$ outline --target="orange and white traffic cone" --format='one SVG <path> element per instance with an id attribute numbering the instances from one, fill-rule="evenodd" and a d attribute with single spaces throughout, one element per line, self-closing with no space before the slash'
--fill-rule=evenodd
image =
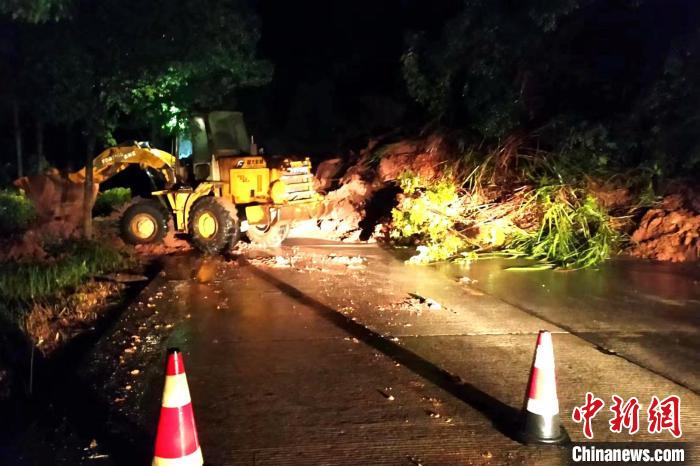
<path id="1" fill-rule="evenodd" d="M 554 355 L 551 333 L 543 330 L 539 334 L 530 376 L 524 409 L 524 419 L 519 434 L 520 439 L 525 443 L 537 443 L 554 444 L 568 441 L 568 435 L 561 424 L 556 386 Z"/>
<path id="2" fill-rule="evenodd" d="M 151 466 L 202 466 L 203 458 L 198 439 L 190 395 L 181 352 L 176 349 L 170 349 L 168 353 L 166 369 L 166 376 L 162 400 L 162 406 L 156 436 L 154 458 Z"/>

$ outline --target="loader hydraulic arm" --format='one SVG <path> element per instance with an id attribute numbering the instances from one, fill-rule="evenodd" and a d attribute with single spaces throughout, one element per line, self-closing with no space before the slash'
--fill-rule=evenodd
<path id="1" fill-rule="evenodd" d="M 137 164 L 144 168 L 154 168 L 164 175 L 167 188 L 176 183 L 175 165 L 177 159 L 172 155 L 159 149 L 151 148 L 144 144 L 134 143 L 133 145 L 112 147 L 105 150 L 96 157 L 93 162 L 93 178 L 95 183 L 101 183 L 125 169 L 130 165 Z M 79 183 L 84 182 L 86 169 L 84 168 L 67 176 L 72 182 Z"/>

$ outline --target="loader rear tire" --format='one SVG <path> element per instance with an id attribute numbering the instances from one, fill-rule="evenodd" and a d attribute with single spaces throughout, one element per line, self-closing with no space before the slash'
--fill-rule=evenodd
<path id="1" fill-rule="evenodd" d="M 189 217 L 188 228 L 193 244 L 202 252 L 213 255 L 221 253 L 233 247 L 240 238 L 240 225 L 235 206 L 225 198 L 209 196 L 197 200 L 192 207 Z"/>
<path id="2" fill-rule="evenodd" d="M 126 209 L 120 220 L 120 231 L 122 239 L 129 244 L 147 244 L 156 243 L 162 241 L 168 230 L 168 214 L 160 203 L 157 200 L 149 199 L 137 202 Z"/>

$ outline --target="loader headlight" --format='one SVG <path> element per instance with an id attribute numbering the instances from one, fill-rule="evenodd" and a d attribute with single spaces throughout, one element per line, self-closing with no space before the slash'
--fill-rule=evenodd
<path id="1" fill-rule="evenodd" d="M 270 195 L 273 203 L 277 204 L 281 204 L 287 202 L 287 193 L 286 184 L 280 180 L 276 180 L 271 186 L 270 191 Z"/>

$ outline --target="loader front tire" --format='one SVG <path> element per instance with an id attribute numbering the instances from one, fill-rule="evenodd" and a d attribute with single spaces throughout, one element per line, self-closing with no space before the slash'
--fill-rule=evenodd
<path id="1" fill-rule="evenodd" d="M 168 230 L 168 214 L 160 203 L 156 200 L 152 199 L 137 202 L 126 209 L 120 220 L 120 231 L 122 239 L 126 242 L 132 245 L 157 243 L 163 240 Z"/>
<path id="2" fill-rule="evenodd" d="M 206 254 L 218 254 L 234 246 L 240 238 L 240 225 L 235 206 L 229 201 L 220 197 L 207 196 L 197 200 L 192 207 L 189 217 L 188 227 L 193 245 Z"/>
<path id="3" fill-rule="evenodd" d="M 287 237 L 289 233 L 291 225 L 289 223 L 279 224 L 279 223 L 272 226 L 268 226 L 250 225 L 246 233 L 250 241 L 257 246 L 265 248 L 270 248 L 279 247 Z"/>

